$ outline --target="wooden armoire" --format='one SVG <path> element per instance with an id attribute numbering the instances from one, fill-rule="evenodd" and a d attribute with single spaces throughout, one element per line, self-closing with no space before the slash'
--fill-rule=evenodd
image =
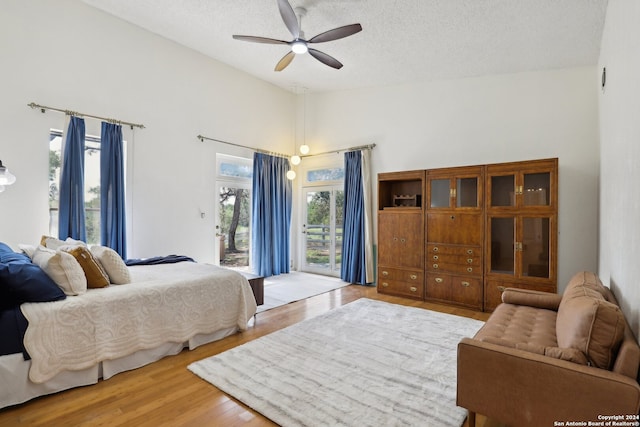
<path id="1" fill-rule="evenodd" d="M 558 158 L 517 162 L 378 174 L 378 292 L 417 299 L 449 303 L 479 310 L 491 311 L 500 303 L 502 291 L 508 286 L 553 292 L 557 290 L 557 258 Z"/>

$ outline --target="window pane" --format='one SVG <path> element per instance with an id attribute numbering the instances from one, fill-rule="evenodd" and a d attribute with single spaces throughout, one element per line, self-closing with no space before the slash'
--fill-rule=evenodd
<path id="1" fill-rule="evenodd" d="M 252 178 L 252 166 L 224 161 L 220 163 L 219 175 L 229 177 L 236 177 L 250 179 Z"/>
<path id="2" fill-rule="evenodd" d="M 321 169 L 311 170 L 307 172 L 307 182 L 313 182 L 344 180 L 344 168 L 340 167 L 335 168 L 325 168 Z"/>

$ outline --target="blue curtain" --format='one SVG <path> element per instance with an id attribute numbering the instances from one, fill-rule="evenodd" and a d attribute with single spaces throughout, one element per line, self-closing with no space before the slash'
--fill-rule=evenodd
<path id="1" fill-rule="evenodd" d="M 126 228 L 125 205 L 124 161 L 123 146 L 123 139 L 121 125 L 106 122 L 102 122 L 101 135 L 100 167 L 101 233 L 101 244 L 115 250 L 122 258 L 126 260 Z"/>
<path id="2" fill-rule="evenodd" d="M 292 183 L 286 178 L 286 174 L 289 169 L 289 162 L 287 158 L 276 157 L 261 153 L 255 153 L 253 161 L 252 208 L 252 257 L 253 269 L 255 273 L 265 277 L 289 272 L 290 256 L 290 231 L 292 200 Z"/>
<path id="3" fill-rule="evenodd" d="M 370 164 L 370 150 L 345 152 L 344 208 L 343 213 L 343 235 L 341 273 L 342 280 L 352 283 L 364 284 L 372 284 L 375 280 L 374 276 L 373 247 L 373 221 L 371 211 L 371 187 Z"/>
<path id="4" fill-rule="evenodd" d="M 62 241 L 68 237 L 78 240 L 86 241 L 84 194 L 84 166 L 85 144 L 85 124 L 82 118 L 71 116 L 64 147 L 63 159 L 60 183 L 59 220 L 59 237 Z"/>

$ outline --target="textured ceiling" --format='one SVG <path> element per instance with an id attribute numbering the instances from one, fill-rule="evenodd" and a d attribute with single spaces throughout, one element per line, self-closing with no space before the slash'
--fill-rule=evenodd
<path id="1" fill-rule="evenodd" d="M 345 65 L 338 71 L 322 64 L 309 55 L 298 55 L 282 73 L 273 71 L 276 64 L 288 51 L 288 46 L 249 43 L 232 39 L 232 34 L 251 35 L 287 40 L 291 37 L 280 17 L 276 0 L 82 0 L 88 4 L 264 80 L 289 90 L 326 91 L 397 84 L 438 79 L 450 79 L 485 75 L 592 65 L 597 63 L 607 0 L 290 0 L 293 7 L 303 6 L 308 12 L 302 20 L 302 28 L 307 39 L 333 28 L 359 22 L 364 31 L 343 39 L 314 45 L 318 49 L 336 58 Z"/>

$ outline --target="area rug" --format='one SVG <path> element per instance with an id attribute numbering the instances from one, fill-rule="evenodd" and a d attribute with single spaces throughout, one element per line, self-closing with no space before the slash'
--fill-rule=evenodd
<path id="1" fill-rule="evenodd" d="M 264 283 L 264 304 L 259 306 L 257 310 L 258 313 L 283 305 L 324 293 L 349 285 L 349 283 L 343 281 L 338 278 L 307 273 L 293 271 L 289 273 L 265 278 Z"/>
<path id="2" fill-rule="evenodd" d="M 456 406 L 456 364 L 457 344 L 464 337 L 472 337 L 484 323 L 477 320 L 363 298 L 314 318 L 304 321 L 209 358 L 190 364 L 189 370 L 273 421 L 282 426 L 460 426 L 466 417 L 466 411 Z"/>

